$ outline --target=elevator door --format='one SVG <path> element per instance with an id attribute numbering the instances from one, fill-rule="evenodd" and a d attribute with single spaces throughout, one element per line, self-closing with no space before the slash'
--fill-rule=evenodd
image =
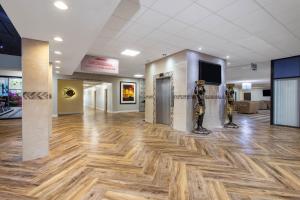
<path id="1" fill-rule="evenodd" d="M 171 89 L 170 78 L 163 78 L 161 79 L 157 79 L 156 86 L 156 123 L 170 125 L 170 117 L 171 97 Z"/>

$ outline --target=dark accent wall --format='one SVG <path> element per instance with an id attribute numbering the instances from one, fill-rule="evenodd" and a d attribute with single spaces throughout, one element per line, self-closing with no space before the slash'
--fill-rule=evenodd
<path id="1" fill-rule="evenodd" d="M 271 119 L 270 121 L 271 125 L 278 125 L 274 123 L 274 100 L 276 95 L 274 86 L 274 82 L 279 79 L 284 79 L 299 78 L 300 76 L 300 55 L 296 56 L 285 58 L 273 60 L 271 62 Z M 299 99 L 299 104 L 300 102 L 300 97 Z"/>
<path id="2" fill-rule="evenodd" d="M 0 6 L 0 54 L 5 54 L 10 55 L 21 56 L 21 38 L 14 26 L 5 12 L 1 5 Z"/>

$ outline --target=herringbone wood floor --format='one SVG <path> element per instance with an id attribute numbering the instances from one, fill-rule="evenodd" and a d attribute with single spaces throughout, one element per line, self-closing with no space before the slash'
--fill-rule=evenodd
<path id="1" fill-rule="evenodd" d="M 88 200 L 161 200 L 165 199 L 176 200 L 230 200 L 259 200 L 300 199 L 300 133 L 299 129 L 279 127 L 271 127 L 266 123 L 261 123 L 246 116 L 241 116 L 236 120 L 241 127 L 236 130 L 218 130 L 208 136 L 193 135 L 174 131 L 165 126 L 147 124 L 142 121 L 143 114 L 139 113 L 125 114 L 107 114 L 90 112 L 84 116 L 78 115 L 60 117 L 54 120 L 54 127 L 51 139 L 51 148 L 50 155 L 46 158 L 28 162 L 21 162 L 21 125 L 20 120 L 0 121 L 0 199 L 54 199 L 69 200 L 81 199 Z"/>

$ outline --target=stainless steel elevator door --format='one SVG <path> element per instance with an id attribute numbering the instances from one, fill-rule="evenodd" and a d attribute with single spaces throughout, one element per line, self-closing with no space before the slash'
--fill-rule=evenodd
<path id="1" fill-rule="evenodd" d="M 157 79 L 156 82 L 156 123 L 170 125 L 170 117 L 171 97 L 171 87 L 170 78 L 163 78 L 161 79 Z"/>

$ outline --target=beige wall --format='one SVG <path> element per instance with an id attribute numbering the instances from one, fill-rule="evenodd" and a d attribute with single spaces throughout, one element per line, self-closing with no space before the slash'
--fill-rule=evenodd
<path id="1" fill-rule="evenodd" d="M 49 84 L 48 80 L 51 80 L 52 73 L 50 72 L 49 61 L 49 46 L 48 42 L 22 38 L 22 60 L 23 82 L 23 92 L 22 107 L 23 105 L 22 114 L 22 134 L 23 156 L 23 160 L 30 160 L 46 156 L 48 155 L 49 147 L 49 135 L 52 129 L 51 125 L 49 121 L 51 113 L 51 94 L 49 94 Z"/>
<path id="2" fill-rule="evenodd" d="M 58 80 L 81 80 L 101 82 L 111 83 L 111 90 L 109 90 L 108 99 L 108 101 L 112 102 L 111 105 L 108 105 L 108 111 L 113 112 L 111 113 L 128 112 L 138 112 L 139 110 L 139 102 L 140 104 L 139 95 L 139 79 L 131 78 L 126 78 L 113 76 L 96 74 L 80 73 L 75 72 L 73 75 L 58 75 L 56 74 L 53 79 L 53 114 L 55 117 L 58 113 L 59 114 L 57 102 L 58 102 L 58 97 L 57 93 L 58 85 Z M 122 81 L 135 82 L 137 85 L 137 103 L 135 104 L 120 104 L 120 82 Z"/>
<path id="3" fill-rule="evenodd" d="M 79 114 L 83 113 L 83 81 L 81 80 L 58 80 L 58 88 L 57 86 L 58 91 L 57 98 L 58 110 L 58 114 Z M 76 94 L 73 97 L 69 98 L 65 98 L 64 95 L 64 89 L 66 88 L 70 88 L 74 89 Z"/>

